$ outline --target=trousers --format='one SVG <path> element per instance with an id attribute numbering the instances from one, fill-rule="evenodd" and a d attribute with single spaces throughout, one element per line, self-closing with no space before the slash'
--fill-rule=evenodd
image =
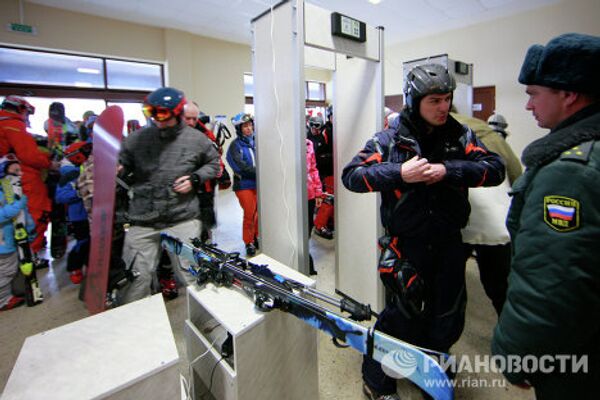
<path id="1" fill-rule="evenodd" d="M 459 338 L 464 328 L 466 301 L 464 252 L 460 232 L 433 240 L 418 238 L 400 238 L 399 246 L 402 256 L 412 263 L 425 282 L 424 311 L 418 315 L 413 315 L 398 302 L 388 300 L 374 327 L 377 330 L 415 345 L 446 353 Z M 363 380 L 374 390 L 381 395 L 396 393 L 396 380 L 383 373 L 380 363 L 364 355 L 362 368 Z"/>
<path id="2" fill-rule="evenodd" d="M 141 226 L 131 226 L 126 234 L 123 252 L 123 259 L 127 265 L 132 265 L 133 272 L 137 272 L 137 276 L 125 291 L 122 300 L 124 304 L 144 298 L 152 294 L 152 284 L 155 279 L 155 272 L 160 260 L 161 251 L 160 238 L 161 232 L 165 232 L 186 242 L 191 238 L 200 236 L 200 220 L 193 220 L 185 221 L 169 227 L 161 229 Z M 191 273 L 187 272 L 190 262 L 169 253 L 174 272 L 188 285 L 195 283 L 195 278 Z"/>

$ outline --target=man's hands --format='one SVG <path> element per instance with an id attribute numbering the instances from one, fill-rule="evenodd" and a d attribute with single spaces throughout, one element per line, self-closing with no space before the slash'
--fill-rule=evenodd
<path id="1" fill-rule="evenodd" d="M 174 181 L 173 188 L 174 192 L 178 193 L 185 194 L 189 192 L 193 189 L 193 186 L 191 181 L 191 177 L 188 175 L 184 176 L 182 176 L 178 178 Z"/>
<path id="2" fill-rule="evenodd" d="M 444 164 L 438 163 L 429 163 L 426 158 L 421 158 L 417 155 L 405 162 L 401 166 L 401 175 L 403 180 L 408 183 L 414 183 L 423 182 L 428 185 L 439 182 L 443 179 L 447 172 Z"/>

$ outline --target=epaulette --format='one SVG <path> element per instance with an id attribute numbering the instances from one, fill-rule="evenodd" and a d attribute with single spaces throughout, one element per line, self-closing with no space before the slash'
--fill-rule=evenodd
<path id="1" fill-rule="evenodd" d="M 575 146 L 568 150 L 563 152 L 560 157 L 560 160 L 571 161 L 577 161 L 583 163 L 588 163 L 590 155 L 594 145 L 594 141 L 587 141 Z"/>

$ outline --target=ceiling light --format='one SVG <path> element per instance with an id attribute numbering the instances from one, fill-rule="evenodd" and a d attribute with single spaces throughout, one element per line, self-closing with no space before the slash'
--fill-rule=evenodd
<path id="1" fill-rule="evenodd" d="M 77 70 L 79 73 L 94 74 L 100 74 L 100 70 L 99 69 L 91 68 L 78 67 Z"/>
<path id="2" fill-rule="evenodd" d="M 380 3 L 382 1 L 380 0 L 368 0 L 370 3 L 376 5 Z"/>

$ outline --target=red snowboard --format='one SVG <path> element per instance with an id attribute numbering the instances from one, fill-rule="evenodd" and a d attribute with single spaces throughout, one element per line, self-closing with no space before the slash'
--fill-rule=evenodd
<path id="1" fill-rule="evenodd" d="M 94 190 L 93 199 L 90 254 L 86 279 L 84 300 L 90 313 L 94 314 L 104 311 L 107 291 L 111 254 L 115 198 L 115 190 L 118 155 L 122 138 L 124 123 L 123 111 L 117 106 L 110 106 L 100 114 L 94 125 L 93 132 L 94 180 L 93 184 Z"/>

